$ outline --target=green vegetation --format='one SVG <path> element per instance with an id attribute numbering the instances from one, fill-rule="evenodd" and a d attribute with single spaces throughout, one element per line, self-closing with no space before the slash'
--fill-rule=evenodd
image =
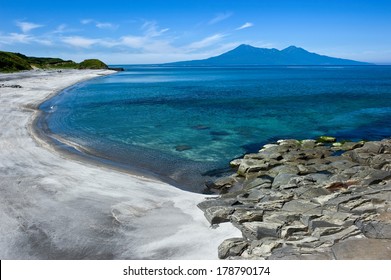
<path id="1" fill-rule="evenodd" d="M 23 58 L 19 57 L 20 54 L 13 53 L 0 51 L 0 71 L 3 72 L 11 72 L 25 70 L 31 70 L 32 68 L 28 61 Z"/>
<path id="2" fill-rule="evenodd" d="M 88 59 L 86 60 L 85 60 L 79 64 L 79 69 L 108 69 L 108 66 L 104 63 L 101 61 L 97 59 Z"/>
<path id="3" fill-rule="evenodd" d="M 0 51 L 0 72 L 13 72 L 25 70 L 30 70 L 34 68 L 47 69 L 108 69 L 107 65 L 101 61 L 97 59 L 91 59 L 85 60 L 79 64 L 71 60 L 65 60 L 58 58 L 31 57 L 26 56 L 22 54 L 9 52 Z"/>

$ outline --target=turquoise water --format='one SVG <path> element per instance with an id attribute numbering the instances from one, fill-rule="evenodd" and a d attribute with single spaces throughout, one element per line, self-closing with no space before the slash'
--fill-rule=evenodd
<path id="1" fill-rule="evenodd" d="M 247 152 L 257 151 L 263 144 L 283 138 L 307 139 L 325 135 L 333 135 L 340 139 L 359 140 L 363 139 L 376 140 L 391 136 L 391 66 L 339 67 L 287 67 L 233 68 L 177 68 L 145 66 L 124 66 L 127 71 L 103 77 L 80 84 L 65 91 L 41 105 L 41 109 L 47 113 L 46 119 L 49 130 L 62 137 L 89 148 L 101 156 L 133 168 L 151 171 L 160 176 L 173 179 L 185 188 L 194 191 L 201 191 L 203 182 L 226 171 L 230 160 Z"/>

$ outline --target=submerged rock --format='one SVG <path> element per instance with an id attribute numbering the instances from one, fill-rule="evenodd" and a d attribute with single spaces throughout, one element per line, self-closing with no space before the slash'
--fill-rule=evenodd
<path id="1" fill-rule="evenodd" d="M 192 149 L 192 147 L 188 145 L 177 145 L 175 148 L 176 151 L 184 151 Z"/>

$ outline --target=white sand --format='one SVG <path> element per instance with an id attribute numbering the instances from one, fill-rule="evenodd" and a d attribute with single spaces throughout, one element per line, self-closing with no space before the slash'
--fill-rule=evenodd
<path id="1" fill-rule="evenodd" d="M 90 163 L 78 161 L 61 154 L 41 140 L 36 141 L 32 137 L 29 127 L 37 112 L 28 108 L 41 102 L 50 95 L 77 82 L 111 72 L 100 70 L 67 70 L 60 73 L 56 71 L 31 71 L 20 74 L 0 74 L 0 84 L 10 85 L 17 84 L 24 88 L 0 88 L 0 259 L 182 259 L 217 259 L 217 246 L 225 239 L 242 234 L 229 223 L 225 224 L 216 229 L 211 228 L 196 204 L 203 200 L 205 196 L 180 190 L 167 184 L 141 178 Z"/>

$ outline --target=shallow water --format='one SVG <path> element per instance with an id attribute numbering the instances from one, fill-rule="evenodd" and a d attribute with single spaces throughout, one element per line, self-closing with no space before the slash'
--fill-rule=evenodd
<path id="1" fill-rule="evenodd" d="M 175 180 L 186 189 L 198 192 L 203 191 L 203 182 L 229 170 L 228 161 L 247 152 L 257 151 L 263 144 L 283 138 L 294 138 L 298 139 L 313 138 L 323 135 L 333 135 L 340 139 L 359 140 L 379 140 L 391 136 L 391 66 L 339 67 L 287 67 L 213 68 L 174 68 L 154 66 L 120 66 L 126 68 L 125 72 L 92 80 L 70 88 L 41 105 L 41 109 L 45 112 L 48 127 L 53 133 L 90 149 L 101 156 L 131 168 L 135 167 L 151 171 L 159 176 Z"/>

